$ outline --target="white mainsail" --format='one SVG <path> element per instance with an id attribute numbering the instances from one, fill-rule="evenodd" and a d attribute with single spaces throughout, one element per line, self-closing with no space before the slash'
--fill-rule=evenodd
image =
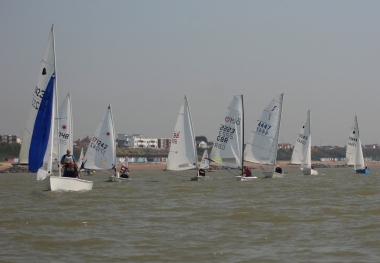
<path id="1" fill-rule="evenodd" d="M 52 25 L 46 48 L 40 66 L 39 73 L 36 86 L 34 89 L 34 91 L 31 108 L 29 112 L 29 116 L 26 123 L 23 133 L 23 138 L 19 158 L 19 164 L 28 164 L 29 155 L 29 151 L 31 143 L 37 116 L 45 91 L 53 75 L 55 75 L 55 52 L 54 33 L 54 29 Z M 55 90 L 55 83 L 54 88 Z"/>
<path id="2" fill-rule="evenodd" d="M 203 154 L 200 164 L 200 168 L 204 169 L 208 169 L 210 168 L 208 156 L 208 152 L 207 149 L 206 149 Z"/>
<path id="3" fill-rule="evenodd" d="M 301 170 L 304 168 L 311 168 L 311 143 L 310 122 L 310 109 L 307 114 L 307 117 L 304 123 L 299 132 L 299 134 L 296 142 L 294 147 L 291 159 L 291 164 L 300 164 L 301 166 L 300 165 Z"/>
<path id="4" fill-rule="evenodd" d="M 191 115 L 189 106 L 187 96 L 185 96 L 177 118 L 177 120 L 171 141 L 170 149 L 166 165 L 166 170 L 173 170 L 178 171 L 192 169 L 197 167 L 197 162 L 194 133 Z"/>
<path id="5" fill-rule="evenodd" d="M 58 155 L 60 157 L 66 154 L 67 149 L 70 149 L 71 152 L 73 152 L 73 127 L 72 110 L 71 97 L 69 92 L 60 106 L 58 113 L 59 111 L 58 139 L 60 147 L 59 146 L 60 151 Z"/>
<path id="6" fill-rule="evenodd" d="M 253 131 L 247 144 L 244 151 L 244 160 L 256 163 L 262 164 L 266 164 L 274 166 L 276 162 L 278 143 L 280 128 L 282 112 L 283 98 L 284 94 L 281 95 L 271 101 L 271 102 L 264 110 L 260 118 L 257 122 L 257 127 L 255 131 Z"/>
<path id="7" fill-rule="evenodd" d="M 115 136 L 114 126 L 112 114 L 111 105 L 109 105 L 106 112 L 104 116 L 99 123 L 97 128 L 90 142 L 90 144 L 85 155 L 85 159 L 84 164 L 85 169 L 92 169 L 96 170 L 107 169 L 111 169 L 115 168 L 116 155 Z"/>
<path id="8" fill-rule="evenodd" d="M 363 155 L 361 143 L 359 133 L 359 129 L 358 125 L 357 116 L 355 115 L 354 121 L 351 128 L 349 137 L 347 142 L 346 151 L 346 159 L 347 165 L 353 165 L 355 170 L 363 169 L 365 168 Z"/>
<path id="9" fill-rule="evenodd" d="M 210 155 L 210 159 L 221 164 L 226 167 L 235 168 L 242 167 L 243 158 L 242 154 L 243 150 L 243 124 L 244 120 L 243 115 L 243 95 L 235 95 L 228 107 L 227 112 L 220 126 Z"/>

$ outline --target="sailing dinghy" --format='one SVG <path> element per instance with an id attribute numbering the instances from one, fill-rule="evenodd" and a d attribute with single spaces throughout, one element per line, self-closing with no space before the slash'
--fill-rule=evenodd
<path id="1" fill-rule="evenodd" d="M 166 164 L 166 170 L 175 171 L 181 171 L 193 169 L 197 169 L 197 158 L 193 125 L 189 105 L 186 94 L 178 115 L 172 138 L 169 152 Z M 190 180 L 196 180 L 203 179 L 197 171 L 197 175 Z"/>
<path id="2" fill-rule="evenodd" d="M 307 117 L 304 123 L 299 132 L 297 140 L 295 144 L 291 158 L 291 164 L 299 164 L 302 171 L 304 175 L 318 175 L 318 171 L 312 168 L 311 161 L 311 138 L 310 125 L 311 121 L 310 116 L 310 109 L 307 114 Z"/>
<path id="3" fill-rule="evenodd" d="M 57 150 L 54 150 L 53 159 L 61 159 L 58 157 L 65 155 L 68 148 L 73 153 L 73 132 L 72 111 L 72 107 L 70 93 L 69 93 L 64 100 L 59 108 L 57 122 L 58 126 L 55 134 L 58 136 L 54 136 L 54 141 L 58 141 L 54 145 L 54 149 L 58 146 Z M 55 191 L 72 191 L 91 190 L 93 186 L 93 182 L 91 181 L 83 180 L 79 178 L 65 177 L 62 176 L 61 169 L 59 169 L 58 176 L 51 176 L 47 179 L 48 189 Z M 56 152 L 58 152 L 58 156 L 56 158 Z"/>
<path id="4" fill-rule="evenodd" d="M 115 175 L 117 176 L 112 176 L 110 177 L 110 181 L 115 182 L 121 182 L 131 180 L 133 180 L 129 178 L 129 169 L 128 156 L 126 155 L 124 159 L 123 166 L 122 164 L 121 170 L 120 172 Z M 123 177 L 123 173 L 127 176 L 128 177 Z"/>
<path id="5" fill-rule="evenodd" d="M 206 169 L 210 169 L 210 164 L 208 156 L 208 153 L 207 148 L 204 152 L 199 166 L 201 167 L 199 168 L 206 170 Z"/>
<path id="6" fill-rule="evenodd" d="M 282 178 L 284 177 L 283 173 L 276 173 L 275 168 L 277 155 L 278 143 L 282 113 L 283 97 L 284 94 L 282 94 L 271 101 L 269 105 L 264 110 L 260 118 L 257 122 L 257 128 L 252 133 L 244 151 L 244 159 L 250 162 L 269 165 L 272 168 L 266 170 L 260 166 L 264 171 L 263 173 L 265 178 Z"/>
<path id="7" fill-rule="evenodd" d="M 354 121 L 350 131 L 350 134 L 347 142 L 346 151 L 346 157 L 347 165 L 353 165 L 355 170 L 356 170 L 356 173 L 361 174 L 370 174 L 370 171 L 364 162 L 362 147 L 360 138 L 359 133 L 359 129 L 358 125 L 357 116 L 355 115 Z"/>
<path id="8" fill-rule="evenodd" d="M 218 132 L 209 158 L 225 167 L 242 170 L 240 171 L 243 176 L 243 160 L 244 122 L 243 99 L 243 95 L 235 95 L 229 105 L 227 111 L 223 120 L 219 126 Z M 256 177 L 235 176 L 236 179 L 240 181 L 255 179 Z"/>
<path id="9" fill-rule="evenodd" d="M 58 124 L 57 93 L 55 57 L 54 27 L 52 26 L 50 33 L 48 42 L 40 68 L 37 84 L 34 91 L 31 110 L 26 125 L 23 136 L 25 140 L 20 152 L 21 162 L 28 163 L 28 168 L 30 172 L 37 173 L 37 180 L 46 180 L 48 190 L 54 191 L 59 190 L 68 190 L 72 191 L 85 190 L 91 190 L 93 182 L 88 181 L 75 178 L 65 178 L 58 176 L 52 176 L 53 166 L 54 145 L 60 145 L 57 141 Z"/>
<path id="10" fill-rule="evenodd" d="M 111 105 L 109 105 L 104 116 L 100 121 L 90 141 L 90 144 L 86 152 L 84 160 L 84 168 L 92 170 L 103 170 L 114 169 L 115 171 L 114 177 L 118 177 L 120 175 L 116 171 L 116 156 L 115 135 L 113 118 L 112 114 Z"/>

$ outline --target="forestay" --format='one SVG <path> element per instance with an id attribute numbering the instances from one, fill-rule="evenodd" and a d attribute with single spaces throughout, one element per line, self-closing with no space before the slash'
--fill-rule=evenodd
<path id="1" fill-rule="evenodd" d="M 32 140 L 33 133 L 35 132 L 35 124 L 38 113 L 47 88 L 49 83 L 54 86 L 54 81 L 53 76 L 55 73 L 55 57 L 54 34 L 54 30 L 52 26 L 50 33 L 47 45 L 40 66 L 40 68 L 36 86 L 34 89 L 34 92 L 28 119 L 27 120 L 23 133 L 23 138 L 19 158 L 19 163 L 27 164 L 29 160 L 29 151 Z M 51 98 L 45 95 L 45 100 Z M 32 154 L 35 155 L 34 151 Z M 35 164 L 38 166 L 39 164 Z"/>
<path id="2" fill-rule="evenodd" d="M 237 168 L 242 166 L 243 136 L 243 95 L 236 95 L 233 99 L 228 107 L 227 112 L 224 118 L 219 127 L 217 135 L 214 141 L 213 147 L 210 155 L 210 159 L 223 165 L 224 166 L 232 168 Z"/>
<path id="3" fill-rule="evenodd" d="M 85 159 L 84 164 L 85 169 L 93 169 L 97 170 L 106 169 L 110 169 L 115 168 L 116 151 L 115 146 L 115 135 L 113 119 L 112 114 L 111 105 L 109 105 L 106 112 L 104 116 L 101 120 L 90 142 L 90 144 L 85 155 Z"/>
<path id="4" fill-rule="evenodd" d="M 264 164 L 275 165 L 277 153 L 278 141 L 281 120 L 283 99 L 283 93 L 281 95 L 271 101 L 269 105 L 265 108 L 260 119 L 257 121 L 257 125 L 256 129 L 252 132 L 249 140 L 244 151 L 244 160 L 256 163 Z"/>
<path id="5" fill-rule="evenodd" d="M 183 102 L 178 115 L 177 120 L 171 141 L 170 149 L 166 165 L 166 170 L 176 170 L 174 171 L 186 170 L 196 168 L 197 162 L 194 133 L 191 115 L 187 97 L 186 95 Z"/>
<path id="6" fill-rule="evenodd" d="M 299 134 L 292 153 L 291 162 L 293 164 L 301 164 L 300 169 L 307 168 L 311 168 L 311 143 L 310 122 L 310 111 L 309 109 L 306 119 L 299 132 Z"/>

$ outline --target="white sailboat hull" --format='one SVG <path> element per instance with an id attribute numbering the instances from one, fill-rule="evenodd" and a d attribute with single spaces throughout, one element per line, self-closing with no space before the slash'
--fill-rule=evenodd
<path id="1" fill-rule="evenodd" d="M 318 175 L 318 171 L 310 168 L 304 168 L 303 170 L 303 174 L 306 175 Z"/>
<path id="2" fill-rule="evenodd" d="M 257 178 L 256 176 L 249 177 L 239 176 L 235 176 L 236 180 L 239 181 L 250 181 L 254 179 L 258 179 Z"/>
<path id="3" fill-rule="evenodd" d="M 49 190 L 54 191 L 75 191 L 92 190 L 93 184 L 93 182 L 76 178 L 66 177 L 50 176 L 46 178 L 48 191 Z"/>

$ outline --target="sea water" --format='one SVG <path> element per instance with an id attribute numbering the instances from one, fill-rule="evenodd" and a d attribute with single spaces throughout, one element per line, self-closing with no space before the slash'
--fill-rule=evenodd
<path id="1" fill-rule="evenodd" d="M 84 178 L 95 181 L 93 190 L 86 192 L 56 192 L 46 191 L 45 182 L 37 182 L 35 174 L 0 174 L 0 262 L 295 262 L 380 262 L 380 170 L 371 169 L 371 175 L 356 175 L 352 169 L 337 168 L 333 169 L 319 169 L 319 176 L 304 176 L 299 169 L 285 170 L 287 176 L 283 179 L 258 179 L 243 182 L 235 180 L 236 171 L 217 171 L 207 174 L 210 179 L 203 181 L 190 181 L 195 172 L 165 172 L 161 171 L 131 172 L 131 180 L 124 182 L 105 182 L 111 173 L 98 173 Z M 253 175 L 259 174 L 261 170 L 254 170 Z"/>

